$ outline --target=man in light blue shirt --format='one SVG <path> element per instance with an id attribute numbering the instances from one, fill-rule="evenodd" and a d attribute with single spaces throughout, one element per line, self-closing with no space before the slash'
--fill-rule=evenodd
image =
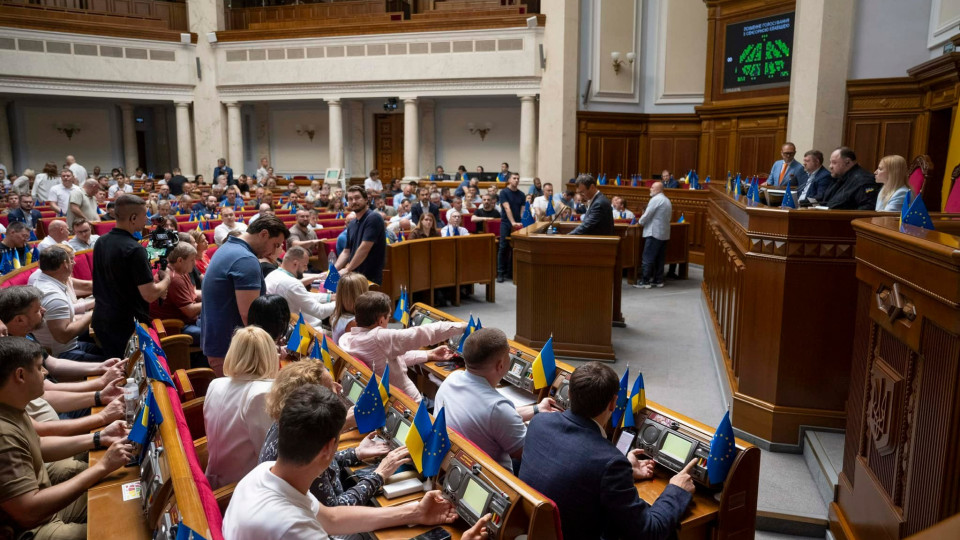
<path id="1" fill-rule="evenodd" d="M 654 286 L 663 288 L 665 253 L 667 243 L 670 237 L 670 223 L 672 215 L 672 205 L 668 198 L 663 194 L 663 182 L 656 182 L 650 187 L 651 198 L 638 223 L 643 227 L 642 236 L 646 239 L 642 255 L 642 281 L 633 287 L 648 289 Z"/>

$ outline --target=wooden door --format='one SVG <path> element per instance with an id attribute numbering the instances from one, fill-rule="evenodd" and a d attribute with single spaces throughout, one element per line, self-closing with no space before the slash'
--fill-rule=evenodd
<path id="1" fill-rule="evenodd" d="M 376 166 L 385 185 L 394 178 L 403 178 L 404 174 L 403 160 L 404 154 L 403 142 L 404 134 L 404 114 L 376 114 L 375 119 L 375 145 L 376 151 L 375 158 Z"/>

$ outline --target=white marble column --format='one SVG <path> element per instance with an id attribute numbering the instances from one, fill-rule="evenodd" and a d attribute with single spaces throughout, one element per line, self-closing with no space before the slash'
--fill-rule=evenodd
<path id="1" fill-rule="evenodd" d="M 10 135 L 7 111 L 7 106 L 9 102 L 5 100 L 0 100 L 0 163 L 12 170 L 6 170 L 7 174 L 14 172 L 13 154 Z M 18 174 L 22 170 L 17 170 Z"/>
<path id="2" fill-rule="evenodd" d="M 228 166 L 233 169 L 235 178 L 239 176 L 243 171 L 244 164 L 243 149 L 243 142 L 241 120 L 241 111 L 239 103 L 230 101 L 232 102 L 223 102 L 227 109 L 228 138 Z M 217 179 L 211 178 L 211 183 L 215 183 Z"/>
<path id="3" fill-rule="evenodd" d="M 329 147 L 330 168 L 339 169 L 344 168 L 343 118 L 342 109 L 340 98 L 328 98 L 326 101 L 328 105 Z"/>
<path id="4" fill-rule="evenodd" d="M 539 145 L 537 173 L 544 182 L 552 182 L 555 186 L 575 176 L 576 144 L 577 129 L 576 118 L 578 91 L 578 58 L 580 15 L 580 3 L 576 0 L 552 0 L 541 4 L 541 11 L 550 22 L 544 26 L 543 44 L 547 67 L 542 71 L 541 88 L 550 89 L 540 95 L 539 135 Z"/>
<path id="5" fill-rule="evenodd" d="M 415 97 L 403 97 L 404 109 L 404 175 L 403 180 L 419 180 L 420 176 L 420 170 L 419 157 L 420 147 L 418 99 Z"/>
<path id="6" fill-rule="evenodd" d="M 193 92 L 193 134 L 195 161 L 194 171 L 204 175 L 208 182 L 213 182 L 211 176 L 218 159 L 227 155 L 224 109 L 217 86 L 217 65 L 215 44 L 211 44 L 206 37 L 208 33 L 224 29 L 224 21 L 226 13 L 223 0 L 187 1 L 186 6 L 190 32 L 196 33 L 199 37 L 196 44 L 190 47 L 200 64 L 200 76 L 196 80 Z M 244 163 L 231 163 L 237 176 Z M 191 68 L 191 78 L 195 77 L 195 70 Z"/>
<path id="7" fill-rule="evenodd" d="M 132 176 L 139 165 L 137 146 L 133 105 L 127 104 L 121 104 L 122 132 L 122 136 L 124 160 L 125 173 Z"/>
<path id="8" fill-rule="evenodd" d="M 364 116 L 364 111 L 363 102 L 358 100 L 351 100 L 347 102 L 348 113 L 347 132 L 349 155 L 347 173 L 352 177 L 366 177 L 367 173 L 366 166 Z"/>
<path id="9" fill-rule="evenodd" d="M 828 2 L 824 0 L 806 0 L 797 2 L 788 113 L 787 140 L 796 144 L 799 160 L 805 151 L 816 148 L 827 155 L 843 141 L 846 83 L 849 65 L 855 6 L 855 2 Z"/>
<path id="10" fill-rule="evenodd" d="M 429 175 L 433 173 L 437 165 L 444 165 L 449 174 L 453 177 L 456 164 L 441 164 L 437 162 L 435 127 L 435 101 L 430 99 L 419 99 L 419 110 L 421 119 L 420 126 L 420 151 L 419 160 L 423 167 L 429 171 Z"/>
<path id="11" fill-rule="evenodd" d="M 190 118 L 189 102 L 183 101 L 175 101 L 176 117 L 177 143 L 177 165 L 184 176 L 191 177 L 195 176 L 194 163 L 194 158 L 191 123 Z"/>
<path id="12" fill-rule="evenodd" d="M 521 184 L 532 184 L 533 179 L 536 175 L 536 149 L 537 143 L 536 120 L 536 95 L 520 95 L 521 106 L 520 123 L 520 155 L 519 172 Z"/>

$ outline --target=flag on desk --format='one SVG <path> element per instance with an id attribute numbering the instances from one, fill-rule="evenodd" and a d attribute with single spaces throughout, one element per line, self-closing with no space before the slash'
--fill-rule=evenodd
<path id="1" fill-rule="evenodd" d="M 28 265 L 39 260 L 39 251 L 36 245 L 29 249 L 25 250 L 25 264 Z"/>
<path id="2" fill-rule="evenodd" d="M 638 219 L 635 214 L 635 216 L 631 221 L 630 225 L 637 225 L 638 223 Z"/>
<path id="3" fill-rule="evenodd" d="M 732 187 L 731 185 L 735 201 L 736 200 L 739 201 L 741 188 L 741 181 L 739 172 L 734 181 Z"/>
<path id="4" fill-rule="evenodd" d="M 377 380 L 375 373 L 371 373 L 370 379 L 358 398 L 355 407 L 355 417 L 359 433 L 370 433 L 384 426 L 386 417 L 386 411 L 385 400 L 382 396 L 383 387 Z M 385 370 L 384 375 L 388 377 L 388 371 Z"/>
<path id="5" fill-rule="evenodd" d="M 553 216 L 556 212 L 552 199 L 553 195 L 551 194 L 548 198 L 546 202 L 547 202 L 547 207 L 545 212 L 545 216 L 550 217 L 548 216 Z"/>
<path id="6" fill-rule="evenodd" d="M 635 416 L 640 410 L 646 406 L 645 401 L 645 391 L 642 373 L 638 373 L 637 377 L 632 388 L 629 400 L 629 406 L 623 417 L 622 427 L 636 427 Z"/>
<path id="7" fill-rule="evenodd" d="M 407 306 L 406 293 L 405 289 L 401 288 L 400 296 L 397 302 L 396 308 L 393 314 L 393 318 L 398 321 L 402 321 L 403 317 L 407 312 L 408 307 Z"/>
<path id="8" fill-rule="evenodd" d="M 310 334 L 301 312 L 298 316 L 298 320 L 288 340 L 286 347 L 289 352 L 304 355 L 308 353 L 311 340 Z"/>
<path id="9" fill-rule="evenodd" d="M 615 184 L 616 186 L 620 186 L 622 185 L 621 180 L 621 174 L 618 173 L 618 174 L 615 179 Z"/>
<path id="10" fill-rule="evenodd" d="M 479 316 L 478 316 L 476 320 L 475 328 L 474 332 L 483 328 Z"/>
<path id="11" fill-rule="evenodd" d="M 177 528 L 177 533 L 176 540 L 206 540 L 205 538 L 195 531 L 189 527 L 182 521 L 181 521 Z"/>
<path id="12" fill-rule="evenodd" d="M 911 204 L 911 200 L 912 190 L 907 190 L 901 209 L 900 218 L 900 226 L 902 226 L 909 210 Z"/>
<path id="13" fill-rule="evenodd" d="M 760 203 L 760 192 L 759 185 L 758 181 L 751 180 L 750 186 L 748 190 L 748 200 L 754 203 Z"/>
<path id="14" fill-rule="evenodd" d="M 521 223 L 523 227 L 531 226 L 535 221 L 531 209 L 529 201 L 525 202 L 525 203 L 521 218 Z"/>
<path id="15" fill-rule="evenodd" d="M 163 417 L 158 405 L 151 386 L 148 385 L 147 394 L 127 438 L 132 442 L 144 446 L 149 439 L 149 435 L 153 426 L 157 426 L 163 422 Z"/>
<path id="16" fill-rule="evenodd" d="M 552 384 L 556 374 L 556 365 L 553 347 L 553 337 L 552 334 L 535 359 L 532 365 L 532 372 L 534 388 L 538 390 Z"/>
<path id="17" fill-rule="evenodd" d="M 138 339 L 139 348 L 143 356 L 145 373 L 147 378 L 160 381 L 169 386 L 173 386 L 173 382 L 168 372 L 159 361 L 160 356 L 166 357 L 161 347 L 145 329 L 137 322 L 135 328 Z"/>
<path id="18" fill-rule="evenodd" d="M 790 188 L 789 183 L 786 188 L 784 196 L 781 205 L 782 208 L 789 208 L 796 209 L 797 207 Z"/>
<path id="19" fill-rule="evenodd" d="M 30 231 L 30 235 L 28 241 L 37 241 L 38 239 L 36 235 L 35 229 L 31 229 Z"/>
<path id="20" fill-rule="evenodd" d="M 340 274 L 334 265 L 330 264 L 328 268 L 328 273 L 323 285 L 326 290 L 332 293 L 336 293 L 338 285 L 340 278 Z"/>
<path id="21" fill-rule="evenodd" d="M 627 409 L 628 399 L 629 365 L 620 380 L 620 385 L 617 397 L 616 406 L 612 414 L 611 421 L 614 427 L 619 426 Z"/>
<path id="22" fill-rule="evenodd" d="M 333 364 L 332 357 L 329 350 L 325 334 L 321 334 L 321 338 L 314 340 L 314 344 L 311 353 L 311 357 L 322 361 L 324 365 L 331 374 L 333 373 Z"/>
<path id="23" fill-rule="evenodd" d="M 462 354 L 465 342 L 469 335 L 473 333 L 476 329 L 473 318 L 471 313 L 468 324 L 465 328 L 457 348 L 458 353 Z"/>
<path id="24" fill-rule="evenodd" d="M 692 170 L 689 177 L 690 179 L 691 189 L 698 190 L 700 189 L 699 178 L 695 170 Z"/>
<path id="25" fill-rule="evenodd" d="M 0 274 L 6 274 L 14 270 L 13 260 L 19 258 L 12 252 L 5 252 L 0 259 Z"/>
<path id="26" fill-rule="evenodd" d="M 713 485 L 720 484 L 724 482 L 736 456 L 735 439 L 728 411 L 724 416 L 714 435 L 710 445 L 710 451 L 707 460 L 707 468 L 709 483 Z"/>
<path id="27" fill-rule="evenodd" d="M 445 414 L 444 408 L 441 408 L 437 415 L 430 432 L 430 437 L 425 443 L 422 460 L 422 474 L 426 477 L 436 476 L 439 472 L 444 458 L 451 446 L 448 434 L 446 429 Z"/>
<path id="28" fill-rule="evenodd" d="M 429 440 L 432 428 L 431 420 L 425 404 L 422 401 L 419 405 L 409 431 L 404 442 L 409 452 L 411 458 L 418 472 L 423 472 L 423 452 L 427 441 Z"/>
<path id="29" fill-rule="evenodd" d="M 680 218 L 678 219 L 678 223 L 684 223 L 685 221 L 685 216 L 683 212 L 682 211 Z"/>
<path id="30" fill-rule="evenodd" d="M 916 226 L 931 230 L 934 230 L 933 222 L 929 214 L 920 194 L 918 194 L 910 204 L 905 216 L 901 219 L 903 224 Z"/>

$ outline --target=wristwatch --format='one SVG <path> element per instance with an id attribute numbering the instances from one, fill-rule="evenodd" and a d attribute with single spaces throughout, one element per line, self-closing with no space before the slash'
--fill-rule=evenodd
<path id="1" fill-rule="evenodd" d="M 93 433 L 93 442 L 94 450 L 101 450 L 104 448 L 101 444 L 100 442 L 101 436 L 101 431 L 97 431 Z"/>
<path id="2" fill-rule="evenodd" d="M 533 407 L 533 415 L 536 415 L 540 412 L 538 404 L 534 404 Z"/>
<path id="3" fill-rule="evenodd" d="M 103 404 L 101 398 L 101 392 L 96 390 L 95 395 L 95 406 L 99 407 L 104 405 Z"/>

